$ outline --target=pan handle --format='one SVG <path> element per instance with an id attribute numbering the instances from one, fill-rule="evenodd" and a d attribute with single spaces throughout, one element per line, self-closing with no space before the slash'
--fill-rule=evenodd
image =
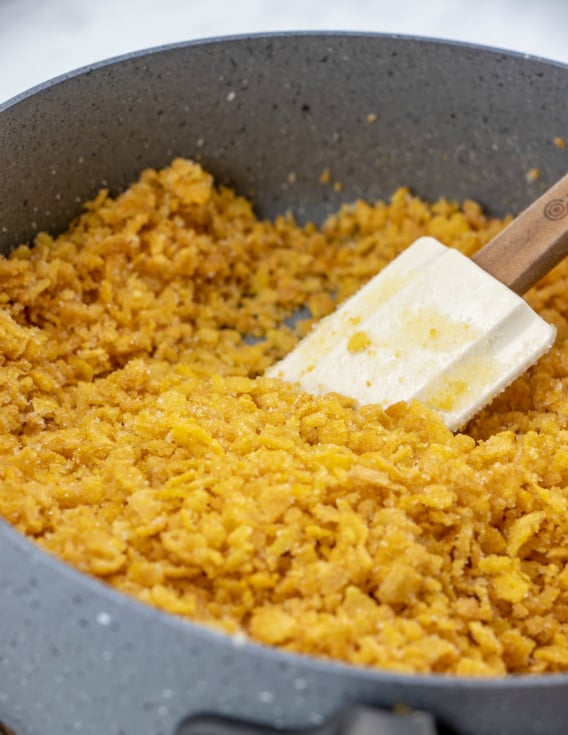
<path id="1" fill-rule="evenodd" d="M 341 735 L 439 735 L 431 715 L 423 712 L 396 713 L 365 706 L 357 706 L 347 710 L 320 726 L 306 730 L 284 730 L 214 715 L 197 715 L 184 720 L 177 729 L 174 735 Z"/>

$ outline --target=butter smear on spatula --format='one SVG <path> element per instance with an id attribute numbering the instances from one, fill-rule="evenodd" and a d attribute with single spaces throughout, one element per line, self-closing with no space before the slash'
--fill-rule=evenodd
<path id="1" fill-rule="evenodd" d="M 417 399 L 438 412 L 449 429 L 457 430 L 549 349 L 554 342 L 556 330 L 533 311 L 519 294 L 525 292 L 568 253 L 568 176 L 564 177 L 471 259 L 427 236 L 418 240 L 329 316 L 320 321 L 292 352 L 268 371 L 267 375 L 298 384 L 306 391 L 317 394 L 336 392 L 353 398 L 362 404 L 375 403 L 387 407 L 397 402 Z"/>

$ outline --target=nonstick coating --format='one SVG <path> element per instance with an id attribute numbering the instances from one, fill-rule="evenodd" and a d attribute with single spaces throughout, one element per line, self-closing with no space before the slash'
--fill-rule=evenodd
<path id="1" fill-rule="evenodd" d="M 291 209 L 301 218 L 319 221 L 342 201 L 387 197 L 403 183 L 423 197 L 475 198 L 496 214 L 518 211 L 568 169 L 568 153 L 552 143 L 556 136 L 568 137 L 568 67 L 484 48 L 401 37 L 352 34 L 281 34 L 184 44 L 129 56 L 66 76 L 0 107 L 0 248 L 4 252 L 45 228 L 55 233 L 80 211 L 79 203 L 107 184 L 114 193 L 132 181 L 143 167 L 165 165 L 175 156 L 198 157 L 221 180 L 254 197 L 260 214 L 270 216 Z M 429 711 L 460 735 L 562 735 L 568 731 L 568 675 L 481 680 L 393 675 L 285 654 L 212 632 L 137 603 L 51 559 L 0 521 L 0 720 L 20 735 L 172 735 L 187 714 L 210 712 L 287 728 L 311 728 L 354 701 L 388 707 L 402 703 Z M 344 187 L 340 193 L 318 181 L 326 167 Z M 530 182 L 527 172 L 538 167 L 541 177 Z"/>

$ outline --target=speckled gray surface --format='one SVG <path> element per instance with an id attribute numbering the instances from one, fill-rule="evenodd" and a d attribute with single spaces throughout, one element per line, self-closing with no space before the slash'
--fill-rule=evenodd
<path id="1" fill-rule="evenodd" d="M 463 46 L 399 38 L 334 35 L 297 35 L 241 39 L 174 47 L 104 65 L 56 83 L 0 109 L 0 234 L 4 252 L 42 227 L 58 231 L 79 209 L 79 203 L 105 184 L 115 191 L 132 180 L 143 166 L 165 164 L 173 155 L 202 155 L 206 167 L 245 193 L 255 192 L 260 212 L 269 216 L 288 208 L 317 221 L 341 201 L 389 195 L 397 185 L 408 184 L 423 196 L 473 197 L 491 205 L 493 211 L 517 210 L 568 169 L 568 151 L 553 145 L 555 135 L 568 139 L 568 68 L 522 57 Z M 355 701 L 387 706 L 402 703 L 430 710 L 462 735 L 562 735 L 568 723 L 568 676 L 490 681 L 392 676 L 278 653 L 196 627 L 133 602 L 50 559 L 0 521 L 0 719 L 18 735 L 174 735 L 178 722 L 188 714 L 216 712 L 282 727 L 310 727 Z M 325 167 L 344 186 L 340 193 L 318 181 Z M 525 174 L 537 166 L 541 177 L 531 184 Z"/>
<path id="2" fill-rule="evenodd" d="M 378 0 L 288 0 L 283 4 L 269 0 L 209 0 L 205 3 L 193 0 L 101 0 L 91 3 L 74 0 L 0 0 L 0 102 L 38 83 L 74 68 L 138 49 L 176 42 L 241 33 L 300 30 L 322 31 L 341 30 L 407 34 L 485 44 L 568 62 L 568 49 L 565 30 L 568 25 L 568 4 L 562 0 L 476 0 L 474 7 L 469 0 L 400 0 L 395 3 Z"/>
<path id="3" fill-rule="evenodd" d="M 143 165 L 160 165 L 175 155 L 202 155 L 204 163 L 216 174 L 245 192 L 256 192 L 261 211 L 271 216 L 287 207 L 319 219 L 342 200 L 389 195 L 402 182 L 424 195 L 472 196 L 500 211 L 519 208 L 565 170 L 567 155 L 551 142 L 556 135 L 568 135 L 568 88 L 565 68 L 468 47 L 382 38 L 304 35 L 232 40 L 223 44 L 199 43 L 159 51 L 95 68 L 49 87 L 2 111 L 0 133 L 0 199 L 5 211 L 0 224 L 1 244 L 4 248 L 33 235 L 34 228 L 59 229 L 78 209 L 77 201 L 85 199 L 108 181 L 115 190 L 132 180 Z M 330 167 L 333 179 L 343 184 L 341 193 L 316 183 L 323 168 Z M 542 178 L 528 185 L 526 172 L 537 165 Z"/>

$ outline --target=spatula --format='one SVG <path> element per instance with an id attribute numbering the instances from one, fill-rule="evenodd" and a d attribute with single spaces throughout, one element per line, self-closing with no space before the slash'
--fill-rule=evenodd
<path id="1" fill-rule="evenodd" d="M 472 259 L 428 236 L 419 239 L 334 312 L 316 324 L 295 349 L 266 374 L 299 384 L 305 391 L 317 394 L 336 392 L 352 397 L 362 404 L 376 403 L 386 407 L 400 401 L 418 400 L 438 411 L 449 429 L 456 431 L 548 350 L 554 342 L 556 330 L 535 313 L 520 295 L 524 293 L 568 254 L 568 174 L 530 206 Z"/>

